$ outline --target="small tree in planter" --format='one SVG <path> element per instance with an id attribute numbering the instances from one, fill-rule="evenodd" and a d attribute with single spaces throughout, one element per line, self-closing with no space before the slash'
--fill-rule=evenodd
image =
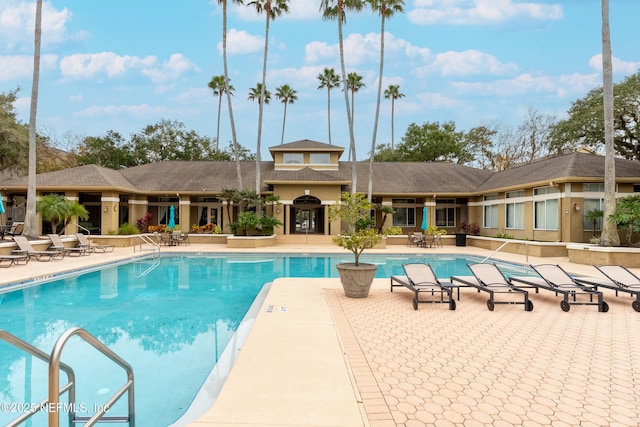
<path id="1" fill-rule="evenodd" d="M 332 239 L 340 246 L 354 253 L 354 263 L 341 263 L 336 266 L 339 272 L 346 297 L 367 297 L 377 268 L 376 264 L 359 263 L 360 256 L 365 250 L 373 247 L 382 240 L 382 235 L 375 230 L 370 217 L 371 205 L 363 194 L 342 193 L 340 204 L 329 206 L 329 219 L 333 221 L 339 218 L 347 224 L 347 232 L 340 234 Z"/>

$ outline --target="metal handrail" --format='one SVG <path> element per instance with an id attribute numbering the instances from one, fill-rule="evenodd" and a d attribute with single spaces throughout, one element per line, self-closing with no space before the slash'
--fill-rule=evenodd
<path id="1" fill-rule="evenodd" d="M 480 263 L 484 263 L 486 261 L 498 252 L 505 246 L 510 243 L 516 243 L 516 241 L 507 240 L 500 246 L 490 254 L 481 261 Z M 525 240 L 524 245 L 525 243 L 525 261 L 528 265 L 528 244 Z M 521 241 L 517 241 L 517 243 L 521 243 Z"/>
<path id="2" fill-rule="evenodd" d="M 79 228 L 87 232 L 87 235 L 90 235 L 90 230 L 74 222 L 73 224 Z"/>
<path id="3" fill-rule="evenodd" d="M 59 384 L 59 370 L 61 365 L 60 358 L 65 345 L 70 338 L 77 335 L 92 346 L 125 370 L 127 374 L 127 382 L 88 420 L 85 426 L 92 426 L 102 419 L 108 409 L 126 393 L 128 393 L 128 415 L 127 419 L 117 419 L 117 421 L 128 421 L 130 426 L 135 427 L 134 377 L 133 369 L 127 362 L 101 342 L 94 337 L 83 328 L 75 327 L 64 332 L 56 342 L 52 350 L 49 366 L 49 402 L 50 406 L 48 415 L 49 427 L 59 427 L 59 418 L 57 409 L 59 408 L 59 396 L 58 392 Z"/>
<path id="4" fill-rule="evenodd" d="M 145 234 L 137 234 L 136 236 L 144 242 L 152 247 L 153 251 L 159 253 L 160 251 L 160 245 L 156 241 Z M 142 251 L 142 242 L 140 245 L 140 251 Z M 135 251 L 135 244 L 134 246 L 134 253 Z"/>
<path id="5" fill-rule="evenodd" d="M 1 339 L 18 348 L 47 363 L 50 363 L 50 355 L 4 330 L 0 330 L 0 339 Z M 61 362 L 58 368 L 66 373 L 68 381 L 66 385 L 56 391 L 58 396 L 69 390 L 68 400 L 70 404 L 75 401 L 75 375 L 73 369 L 66 364 Z M 14 427 L 19 425 L 37 413 L 42 407 L 46 407 L 48 400 L 46 399 L 32 406 L 29 412 L 26 412 L 8 424 L 7 427 Z"/>

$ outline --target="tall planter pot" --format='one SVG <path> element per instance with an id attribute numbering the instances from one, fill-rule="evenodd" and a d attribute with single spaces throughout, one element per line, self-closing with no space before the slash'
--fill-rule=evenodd
<path id="1" fill-rule="evenodd" d="M 377 268 L 376 264 L 361 263 L 356 266 L 355 263 L 341 263 L 336 265 L 346 297 L 355 298 L 364 298 L 368 296 Z"/>

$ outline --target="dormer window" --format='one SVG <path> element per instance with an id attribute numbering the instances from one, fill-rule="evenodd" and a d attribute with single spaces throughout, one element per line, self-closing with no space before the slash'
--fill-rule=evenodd
<path id="1" fill-rule="evenodd" d="M 310 164 L 329 164 L 330 162 L 330 153 L 310 153 Z"/>
<path id="2" fill-rule="evenodd" d="M 285 164 L 303 164 L 304 158 L 303 153 L 283 153 L 283 160 Z"/>

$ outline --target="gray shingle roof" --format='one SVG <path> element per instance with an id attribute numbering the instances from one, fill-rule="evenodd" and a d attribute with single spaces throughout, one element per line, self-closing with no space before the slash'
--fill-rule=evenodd
<path id="1" fill-rule="evenodd" d="M 41 189 L 45 189 L 50 188 L 54 189 L 65 188 L 79 189 L 86 188 L 110 188 L 127 189 L 136 187 L 129 181 L 118 171 L 96 165 L 85 165 L 79 167 L 71 168 L 37 175 L 36 180 L 36 186 Z M 29 184 L 27 176 L 11 179 L 3 182 L 2 186 L 12 187 L 10 186 L 25 187 Z"/>

